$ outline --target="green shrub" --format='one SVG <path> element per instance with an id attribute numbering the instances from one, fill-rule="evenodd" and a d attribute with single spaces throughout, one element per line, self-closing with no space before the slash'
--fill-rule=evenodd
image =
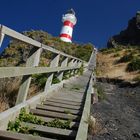
<path id="1" fill-rule="evenodd" d="M 78 47 L 73 48 L 72 52 L 73 50 L 74 52 L 75 53 L 71 54 L 83 60 L 88 61 L 89 61 L 90 57 L 91 54 L 93 49 L 93 45 L 89 43 L 88 44 L 80 45 L 76 46 Z M 75 48 L 75 51 L 74 50 Z"/>
<path id="2" fill-rule="evenodd" d="M 65 129 L 69 129 L 70 127 L 71 120 L 67 120 L 65 122 L 63 119 L 63 121 L 59 119 L 55 119 L 49 122 L 47 122 L 47 126 L 49 127 L 53 127 Z"/>
<path id="3" fill-rule="evenodd" d="M 84 69 L 83 62 L 81 66 L 78 70 L 79 75 L 83 75 Z"/>
<path id="4" fill-rule="evenodd" d="M 43 120 L 36 116 L 30 113 L 29 114 L 25 112 L 27 111 L 23 108 L 22 108 L 20 112 L 18 120 L 19 119 L 21 121 L 22 121 L 26 122 L 40 125 L 44 125 L 45 123 Z"/>
<path id="5" fill-rule="evenodd" d="M 73 76 L 74 76 L 73 70 L 70 70 L 69 73 L 69 78 Z"/>
<path id="6" fill-rule="evenodd" d="M 120 46 L 115 48 L 115 52 L 123 51 L 122 50 L 123 48 L 124 47 Z"/>
<path id="7" fill-rule="evenodd" d="M 112 56 L 114 57 L 119 57 L 120 55 L 121 54 L 117 53 Z"/>
<path id="8" fill-rule="evenodd" d="M 105 52 L 109 49 L 107 48 L 103 48 L 99 50 L 101 52 Z"/>
<path id="9" fill-rule="evenodd" d="M 99 51 L 102 52 L 104 54 L 109 54 L 118 52 L 122 50 L 124 48 L 121 46 L 119 46 L 115 48 L 104 48 Z"/>
<path id="10" fill-rule="evenodd" d="M 54 75 L 52 82 L 52 84 L 56 84 L 60 82 L 61 81 L 57 78 L 58 77 Z"/>
<path id="11" fill-rule="evenodd" d="M 70 75 L 69 71 L 65 71 L 63 75 L 63 80 L 65 80 L 69 78 L 70 76 Z"/>
<path id="12" fill-rule="evenodd" d="M 45 122 L 38 117 L 32 114 L 31 113 L 27 114 L 25 108 L 22 108 L 20 112 L 18 119 L 17 117 L 15 121 L 9 121 L 7 130 L 10 131 L 18 132 L 20 133 L 29 134 L 31 129 L 31 128 L 27 127 L 29 126 L 24 126 L 23 127 L 22 122 L 34 123 L 35 124 L 41 125 L 45 125 Z"/>
<path id="13" fill-rule="evenodd" d="M 117 62 L 120 63 L 128 62 L 132 60 L 133 60 L 134 56 L 133 57 L 132 53 L 125 55 L 120 58 Z"/>
<path id="14" fill-rule="evenodd" d="M 71 120 L 68 120 L 64 121 L 66 120 L 55 119 L 49 122 L 44 122 L 43 120 L 36 116 L 30 113 L 26 113 L 26 112 L 25 108 L 22 108 L 20 112 L 18 119 L 17 117 L 15 121 L 9 121 L 7 130 L 10 131 L 12 131 L 26 134 L 41 135 L 37 132 L 31 131 L 33 129 L 27 126 L 25 126 L 21 123 L 23 122 L 34 123 L 32 124 L 42 125 L 50 127 L 53 127 L 65 129 L 69 129 L 70 127 Z"/>
<path id="15" fill-rule="evenodd" d="M 126 71 L 130 71 L 128 72 L 140 70 L 140 58 L 136 58 L 132 60 L 127 66 Z"/>
<path id="16" fill-rule="evenodd" d="M 107 49 L 103 51 L 100 51 L 104 54 L 108 54 L 115 53 L 115 49 L 113 48 L 109 48 L 111 49 Z"/>
<path id="17" fill-rule="evenodd" d="M 36 85 L 37 84 L 40 88 L 44 88 L 45 85 L 47 80 L 47 74 L 36 74 L 32 75 L 32 77 Z"/>
<path id="18" fill-rule="evenodd" d="M 8 129 L 6 130 L 20 133 L 29 134 L 29 132 L 30 128 L 26 126 L 22 126 L 21 123 L 22 122 L 18 119 L 16 119 L 15 122 L 11 121 L 8 123 Z"/>

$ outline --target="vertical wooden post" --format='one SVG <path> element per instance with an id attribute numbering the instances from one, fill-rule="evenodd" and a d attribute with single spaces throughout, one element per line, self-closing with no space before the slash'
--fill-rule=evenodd
<path id="1" fill-rule="evenodd" d="M 54 58 L 53 59 L 50 64 L 50 67 L 54 68 L 58 66 L 59 62 L 60 55 L 59 54 L 55 54 Z M 47 79 L 44 91 L 46 92 L 50 87 L 52 83 L 54 73 L 53 73 L 49 74 L 49 75 Z"/>
<path id="2" fill-rule="evenodd" d="M 19 90 L 17 98 L 16 103 L 17 104 L 24 102 L 26 100 L 29 88 L 31 81 L 31 75 L 26 75 L 28 76 L 23 76 Z M 33 47 L 31 51 L 30 50 L 29 58 L 28 58 L 26 63 L 26 67 L 31 67 L 38 66 L 40 58 L 41 52 L 42 52 L 42 48 L 39 48 Z"/>
<path id="3" fill-rule="evenodd" d="M 78 65 L 78 60 L 76 60 L 75 63 L 75 67 L 79 66 Z M 75 69 L 74 72 L 74 74 L 76 74 L 78 70 L 79 69 Z"/>
<path id="4" fill-rule="evenodd" d="M 73 65 L 76 66 L 77 66 L 77 61 L 79 60 L 75 60 Z"/>
<path id="5" fill-rule="evenodd" d="M 69 68 L 70 67 L 74 66 L 74 59 L 71 59 L 69 63 L 68 64 Z M 69 70 L 71 76 L 72 73 L 73 75 L 73 70 Z"/>
<path id="6" fill-rule="evenodd" d="M 74 58 L 73 60 L 72 58 L 68 64 L 68 66 L 73 66 L 74 62 Z"/>
<path id="7" fill-rule="evenodd" d="M 78 63 L 78 67 L 81 67 L 82 63 L 80 60 Z"/>
<path id="8" fill-rule="evenodd" d="M 82 66 L 82 62 L 80 61 L 78 61 L 78 67 L 80 68 Z"/>
<path id="9" fill-rule="evenodd" d="M 73 62 L 73 66 L 76 67 L 77 60 L 74 60 Z M 75 74 L 75 69 L 73 69 L 72 72 L 72 74 Z"/>
<path id="10" fill-rule="evenodd" d="M 93 59 L 92 58 L 95 52 L 94 49 L 91 54 L 90 58 L 88 62 L 88 66 L 90 63 Z"/>
<path id="11" fill-rule="evenodd" d="M 2 33 L 2 25 L 0 25 L 0 48 L 1 46 L 5 35 L 6 34 Z"/>
<path id="12" fill-rule="evenodd" d="M 80 69 L 80 74 L 79 72 L 80 76 L 82 74 L 80 68 L 81 70 L 82 63 L 79 59 L 77 66 L 78 64 L 79 69 L 78 67 L 78 72 Z M 85 72 L 85 69 L 82 71 Z M 83 67 L 84 67 L 84 66 L 83 65 Z"/>
<path id="13" fill-rule="evenodd" d="M 94 81 L 96 84 L 96 56 L 97 52 L 95 50 L 94 55 L 95 59 L 94 60 Z"/>
<path id="14" fill-rule="evenodd" d="M 96 57 L 97 51 L 95 51 L 94 54 L 94 67 L 96 70 Z"/>
<path id="15" fill-rule="evenodd" d="M 76 63 L 77 65 L 77 60 L 75 59 L 73 62 L 73 66 L 76 67 L 77 66 Z M 72 72 L 72 74 L 75 74 L 76 69 L 73 69 Z"/>
<path id="16" fill-rule="evenodd" d="M 65 56 L 61 64 L 61 67 L 66 67 L 68 63 L 68 58 L 66 57 Z M 64 72 L 62 71 L 58 73 L 58 78 L 61 82 L 62 81 Z"/>

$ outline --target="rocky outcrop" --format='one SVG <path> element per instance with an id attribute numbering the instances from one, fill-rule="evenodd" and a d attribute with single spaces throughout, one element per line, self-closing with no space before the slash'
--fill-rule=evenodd
<path id="1" fill-rule="evenodd" d="M 107 47 L 117 47 L 119 45 L 140 45 L 140 12 L 139 10 L 136 14 L 136 16 L 129 20 L 128 25 L 128 26 L 125 30 L 121 31 L 118 35 L 114 35 L 114 36 L 110 38 L 107 44 Z"/>

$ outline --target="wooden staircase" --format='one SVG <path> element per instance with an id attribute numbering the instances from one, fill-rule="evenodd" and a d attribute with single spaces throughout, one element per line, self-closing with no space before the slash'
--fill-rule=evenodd
<path id="1" fill-rule="evenodd" d="M 96 52 L 93 51 L 90 60 L 88 64 L 84 61 L 78 58 L 69 55 L 59 51 L 51 47 L 45 45 L 41 43 L 23 35 L 5 26 L 0 25 L 0 46 L 2 42 L 5 35 L 30 45 L 33 47 L 28 57 L 25 67 L 0 67 L 0 78 L 14 77 L 18 76 L 22 76 L 21 84 L 19 90 L 15 106 L 9 109 L 4 112 L 0 113 L 0 140 L 56 140 L 54 139 L 61 140 L 86 140 L 88 131 L 88 121 L 90 113 L 91 95 L 93 92 L 93 77 L 94 79 L 93 71 L 96 65 Z M 29 134 L 23 134 L 15 132 L 6 131 L 7 125 L 10 120 L 14 120 L 18 116 L 20 111 L 23 107 L 29 110 L 29 112 L 38 117 L 42 119 L 45 123 L 49 123 L 55 119 L 60 119 L 58 120 L 65 121 L 70 120 L 70 127 L 64 129 L 56 127 L 50 127 L 47 125 L 40 125 L 33 123 L 25 121 L 21 121 L 21 126 L 29 127 L 30 129 Z M 47 78 L 45 86 L 43 92 L 28 100 L 27 101 L 27 97 L 33 74 L 47 74 Z M 49 67 L 38 67 L 42 50 L 48 51 L 52 53 L 52 59 Z M 84 75 L 65 81 L 63 79 L 65 72 L 69 72 L 70 75 L 75 75 L 82 66 L 83 63 Z M 60 82 L 58 85 L 53 85 L 54 74 L 56 74 Z M 41 136 L 34 136 L 32 132 L 35 132 Z M 50 94 L 57 90 L 53 96 L 47 96 Z M 61 55 L 63 58 L 60 62 L 60 57 Z"/>
<path id="2" fill-rule="evenodd" d="M 70 127 L 71 128 L 66 129 L 51 127 L 46 126 L 42 125 L 33 124 L 33 123 L 22 122 L 22 125 L 31 128 L 30 131 L 32 132 L 36 132 L 42 135 L 41 136 L 41 137 L 24 134 L 15 133 L 8 131 L 1 131 L 0 134 L 0 139 L 6 139 L 11 140 L 16 139 L 14 140 L 31 139 L 46 140 L 53 139 L 62 140 L 66 139 L 75 140 L 76 138 L 84 108 L 85 104 L 86 97 L 87 91 L 87 87 L 89 80 L 89 73 L 86 73 L 82 76 L 78 77 L 71 83 L 64 85 L 64 87 L 60 90 L 54 94 L 54 96 L 50 98 L 46 98 L 46 100 L 41 104 L 37 104 L 35 109 L 30 109 L 30 113 L 37 116 L 42 119 L 45 123 L 47 123 L 54 120 L 54 119 L 58 119 L 66 121 L 67 120 L 71 120 Z"/>

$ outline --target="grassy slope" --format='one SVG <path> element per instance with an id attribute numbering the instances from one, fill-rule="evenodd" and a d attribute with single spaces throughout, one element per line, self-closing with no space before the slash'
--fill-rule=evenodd
<path id="1" fill-rule="evenodd" d="M 127 47 L 122 46 L 120 47 L 115 49 L 115 48 L 104 49 L 99 52 L 97 56 L 97 74 L 99 77 L 103 77 L 114 78 L 123 79 L 127 81 L 133 81 L 134 79 L 139 80 L 140 74 L 140 69 L 138 70 L 131 71 L 131 72 L 126 70 L 128 66 L 128 64 L 132 62 L 135 58 L 140 59 L 140 46 L 136 47 L 132 46 L 127 48 Z M 130 54 L 130 58 L 126 60 L 122 59 L 125 56 L 129 56 Z M 120 61 L 121 60 L 123 61 Z M 125 62 L 126 61 L 128 62 Z"/>

